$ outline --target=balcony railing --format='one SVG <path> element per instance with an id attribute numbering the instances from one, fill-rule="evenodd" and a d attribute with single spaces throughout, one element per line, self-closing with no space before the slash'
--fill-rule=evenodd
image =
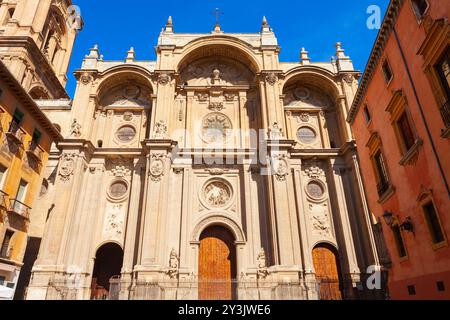
<path id="1" fill-rule="evenodd" d="M 38 161 L 41 162 L 42 160 L 43 151 L 42 150 L 39 146 L 39 144 L 35 141 L 31 141 L 29 144 L 29 148 L 27 151 L 27 153 L 33 157 Z"/>
<path id="2" fill-rule="evenodd" d="M 10 202 L 10 207 L 9 211 L 17 214 L 21 216 L 26 219 L 29 219 L 30 215 L 31 207 L 28 206 L 20 201 L 16 199 L 11 199 Z"/>
<path id="3" fill-rule="evenodd" d="M 450 128 L 450 103 L 448 100 L 440 109 L 441 115 L 445 124 L 446 128 Z"/>
<path id="4" fill-rule="evenodd" d="M 385 181 L 383 180 L 377 185 L 378 195 L 381 197 L 387 192 L 390 186 L 390 185 L 389 181 Z"/>
<path id="5" fill-rule="evenodd" d="M 17 124 L 19 123 L 12 121 L 14 122 L 11 122 L 8 130 L 6 134 L 7 134 L 8 137 L 12 139 L 18 144 L 23 144 L 24 133 L 21 128 L 20 124 Z"/>

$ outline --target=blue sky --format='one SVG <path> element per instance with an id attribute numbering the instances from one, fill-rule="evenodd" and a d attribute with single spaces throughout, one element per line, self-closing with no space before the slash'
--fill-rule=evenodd
<path id="1" fill-rule="evenodd" d="M 298 61 L 300 48 L 304 47 L 308 50 L 313 61 L 329 61 L 335 52 L 334 44 L 338 41 L 342 42 L 347 54 L 351 56 L 356 68 L 363 70 L 365 66 L 378 30 L 370 30 L 365 26 L 369 16 L 366 12 L 369 5 L 378 5 L 384 14 L 389 0 L 317 0 L 313 1 L 297 0 L 257 0 L 200 0 L 182 1 L 178 0 L 164 1 L 134 0 L 123 1 L 109 0 L 75 0 L 74 4 L 79 6 L 85 23 L 84 28 L 77 37 L 69 69 L 67 89 L 69 96 L 73 96 L 76 84 L 73 71 L 80 67 L 83 57 L 94 44 L 98 44 L 101 52 L 106 60 L 122 60 L 132 45 L 136 51 L 136 60 L 155 60 L 154 48 L 157 43 L 157 38 L 169 15 L 173 16 L 175 32 L 186 33 L 209 33 L 213 28 L 216 17 L 210 13 L 217 7 L 224 13 L 220 18 L 222 29 L 226 32 L 236 32 L 251 33 L 260 31 L 262 16 L 266 16 L 277 37 L 282 50 L 280 56 L 280 61 Z"/>

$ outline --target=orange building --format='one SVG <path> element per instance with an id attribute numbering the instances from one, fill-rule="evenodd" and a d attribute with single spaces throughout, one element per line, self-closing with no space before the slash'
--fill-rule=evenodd
<path id="1" fill-rule="evenodd" d="M 61 135 L 48 119 L 21 85 L 1 61 L 0 64 L 0 246 L 0 299 L 12 299 L 16 287 L 19 274 L 23 265 L 23 260 L 27 243 L 27 235 L 30 222 L 33 218 L 31 205 L 40 192 L 45 191 L 46 186 L 42 184 L 41 172 L 46 163 L 52 143 L 62 139 Z"/>
<path id="2" fill-rule="evenodd" d="M 394 299 L 450 299 L 450 249 L 448 241 L 450 234 L 450 203 L 449 199 L 450 157 L 450 64 L 449 27 L 450 2 L 441 0 L 392 0 L 370 57 L 348 119 L 352 126 L 357 143 L 369 205 L 383 235 L 378 243 L 385 243 L 387 250 L 380 248 L 384 261 L 389 273 L 390 296 Z"/>

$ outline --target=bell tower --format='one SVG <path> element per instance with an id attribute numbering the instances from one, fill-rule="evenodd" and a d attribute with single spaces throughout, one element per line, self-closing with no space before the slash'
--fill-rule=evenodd
<path id="1" fill-rule="evenodd" d="M 65 87 L 67 80 L 66 76 L 75 39 L 82 26 L 82 21 L 78 7 L 74 6 L 71 0 L 6 0 L 0 2 L 0 58 L 16 78 L 34 99 L 55 99 L 67 97 Z"/>

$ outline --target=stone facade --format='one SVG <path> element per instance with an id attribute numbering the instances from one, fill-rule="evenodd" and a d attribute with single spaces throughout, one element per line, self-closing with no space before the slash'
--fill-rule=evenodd
<path id="1" fill-rule="evenodd" d="M 96 45 L 85 58 L 80 69 L 75 72 L 78 81 L 76 95 L 71 106 L 64 100 L 39 102 L 51 121 L 59 125 L 65 138 L 58 146 L 61 151 L 53 153 L 45 174 L 50 182 L 47 200 L 34 208 L 36 217 L 48 217 L 47 222 L 40 225 L 43 239 L 27 292 L 27 299 L 92 299 L 93 274 L 97 272 L 99 252 L 108 244 L 118 245 L 124 254 L 119 280 L 115 282 L 118 299 L 198 299 L 202 232 L 213 226 L 221 226 L 233 234 L 234 278 L 237 299 L 319 299 L 313 250 L 324 243 L 336 250 L 344 298 L 352 298 L 366 294 L 357 290 L 365 279 L 367 266 L 379 265 L 372 232 L 372 220 L 366 205 L 352 133 L 346 117 L 357 89 L 358 73 L 338 42 L 335 60 L 323 63 L 312 63 L 303 49 L 300 62 L 284 63 L 278 60 L 279 48 L 276 37 L 264 18 L 260 34 L 230 34 L 222 32 L 218 24 L 210 34 L 176 34 L 170 18 L 158 40 L 156 61 L 137 61 L 131 48 L 124 61 L 105 61 Z"/>

